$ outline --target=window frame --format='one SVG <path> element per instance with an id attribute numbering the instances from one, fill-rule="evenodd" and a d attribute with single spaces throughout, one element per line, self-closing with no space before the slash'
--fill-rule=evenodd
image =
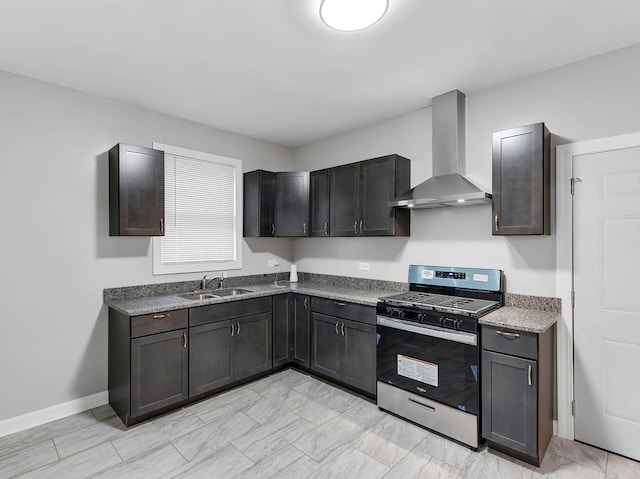
<path id="1" fill-rule="evenodd" d="M 235 170 L 235 202 L 236 206 L 235 219 L 235 261 L 195 262 L 169 264 L 163 264 L 161 260 L 162 236 L 152 238 L 152 272 L 154 276 L 159 275 L 193 273 L 215 271 L 221 271 L 242 269 L 242 253 L 243 239 L 242 235 L 243 221 L 243 182 L 242 161 L 237 159 L 215 154 L 208 153 L 165 144 L 153 142 L 153 148 L 163 151 L 167 154 L 200 160 L 209 161 L 232 166 Z"/>

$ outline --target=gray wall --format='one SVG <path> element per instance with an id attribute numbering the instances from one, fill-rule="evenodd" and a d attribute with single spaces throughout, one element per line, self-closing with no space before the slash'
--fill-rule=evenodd
<path id="1" fill-rule="evenodd" d="M 491 145 L 493 132 L 537 122 L 544 121 L 553 135 L 552 146 L 567 143 L 640 131 L 640 44 L 582 61 L 538 75 L 479 92 L 467 92 L 467 175 L 485 187 L 491 188 Z M 307 239 L 294 242 L 294 257 L 300 271 L 405 281 L 408 264 L 455 265 L 504 269 L 509 292 L 555 297 L 555 237 L 491 237 L 491 206 L 412 211 L 411 238 L 349 238 Z M 412 158 L 412 185 L 417 184 L 431 175 L 431 108 L 426 108 L 405 115 L 331 137 L 293 150 L 298 169 L 316 169 L 393 153 Z M 359 271 L 358 262 L 370 262 L 370 272 Z"/>
<path id="2" fill-rule="evenodd" d="M 152 276 L 150 238 L 108 237 L 108 175 L 106 151 L 118 142 L 149 146 L 155 141 L 241 159 L 245 170 L 258 168 L 291 170 L 291 149 L 136 108 L 95 96 L 0 72 L 0 165 L 0 197 L 2 224 L 1 246 L 4 253 L 0 268 L 2 318 L 0 322 L 0 377 L 2 381 L 0 397 L 0 420 L 104 391 L 107 385 L 107 314 L 102 302 L 102 288 L 200 278 L 200 274 Z M 284 269 L 288 266 L 292 252 L 290 240 L 264 239 L 244 242 L 244 275 L 267 272 L 267 257 L 280 257 Z"/>

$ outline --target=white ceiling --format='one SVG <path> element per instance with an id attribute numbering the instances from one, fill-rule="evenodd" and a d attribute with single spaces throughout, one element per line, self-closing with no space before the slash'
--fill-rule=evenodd
<path id="1" fill-rule="evenodd" d="M 640 42 L 640 1 L 627 0 L 391 0 L 386 17 L 371 28 L 357 32 L 339 32 L 326 28 L 318 18 L 318 0 L 0 0 L 0 69 L 123 101 L 186 119 L 290 146 L 298 146 L 343 131 L 430 105 L 431 97 L 456 88 L 469 93 L 625 46 Z"/>

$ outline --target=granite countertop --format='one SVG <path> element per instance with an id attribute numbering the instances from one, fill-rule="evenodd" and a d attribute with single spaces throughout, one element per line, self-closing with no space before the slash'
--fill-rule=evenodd
<path id="1" fill-rule="evenodd" d="M 479 319 L 480 324 L 511 329 L 539 334 L 542 333 L 555 324 L 560 318 L 560 313 L 556 312 L 505 306 L 494 311 L 486 315 Z"/>
<path id="2" fill-rule="evenodd" d="M 341 301 L 345 301 L 370 306 L 375 306 L 379 297 L 391 295 L 398 291 L 390 289 L 367 289 L 345 285 L 332 285 L 321 282 L 305 281 L 297 283 L 282 281 L 277 288 L 273 283 L 268 284 L 242 285 L 242 289 L 250 290 L 250 293 L 233 296 L 200 300 L 189 300 L 181 298 L 176 294 L 156 296 L 149 296 L 120 300 L 105 301 L 106 305 L 113 309 L 130 316 L 134 316 L 221 303 L 248 299 L 292 292 Z"/>

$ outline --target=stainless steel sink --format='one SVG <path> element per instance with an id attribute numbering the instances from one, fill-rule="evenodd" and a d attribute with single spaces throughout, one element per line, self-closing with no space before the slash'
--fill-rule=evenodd
<path id="1" fill-rule="evenodd" d="M 178 295 L 179 297 L 190 300 L 202 300 L 215 298 L 220 297 L 216 295 L 211 293 L 201 293 L 193 292 L 195 293 L 190 293 L 182 294 Z"/>
<path id="2" fill-rule="evenodd" d="M 234 288 L 232 289 L 225 289 L 215 290 L 214 294 L 221 297 L 226 296 L 232 296 L 244 294 L 249 293 L 253 292 L 252 291 L 244 289 L 238 288 Z"/>
<path id="3" fill-rule="evenodd" d="M 187 293 L 178 295 L 180 297 L 184 299 L 193 300 L 202 300 L 222 297 L 231 296 L 241 295 L 242 294 L 251 293 L 252 291 L 244 289 L 238 288 L 232 288 L 230 289 L 226 289 L 204 290 L 195 291 L 191 293 Z"/>

